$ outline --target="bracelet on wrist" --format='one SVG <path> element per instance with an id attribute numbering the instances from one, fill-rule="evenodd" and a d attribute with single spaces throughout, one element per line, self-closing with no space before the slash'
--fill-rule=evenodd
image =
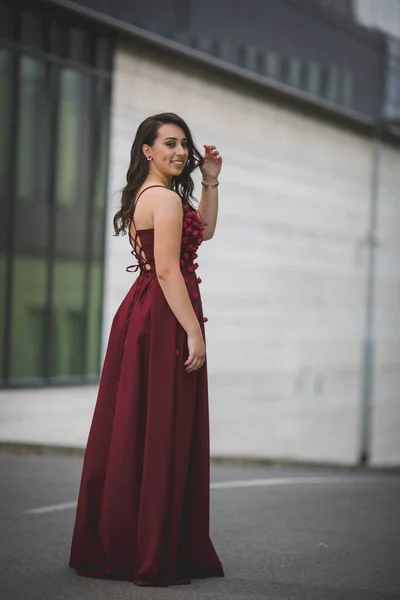
<path id="1" fill-rule="evenodd" d="M 206 182 L 202 180 L 201 183 L 201 185 L 205 188 L 206 188 L 210 187 L 215 188 L 219 185 L 219 181 L 218 180 L 215 184 L 211 184 Z"/>

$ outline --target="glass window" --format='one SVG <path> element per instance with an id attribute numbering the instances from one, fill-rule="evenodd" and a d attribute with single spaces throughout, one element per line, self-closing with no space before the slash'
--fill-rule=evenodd
<path id="1" fill-rule="evenodd" d="M 280 67 L 281 65 L 280 74 L 280 80 L 285 83 L 290 84 L 291 68 L 291 60 L 289 57 L 283 56 L 280 61 Z"/>
<path id="2" fill-rule="evenodd" d="M 324 98 L 328 98 L 329 88 L 330 76 L 330 72 L 328 67 L 324 65 L 323 65 L 321 69 L 320 87 L 318 95 Z"/>
<path id="3" fill-rule="evenodd" d="M 309 74 L 309 62 L 305 60 L 301 60 L 300 73 L 300 83 L 299 85 L 301 89 L 306 90 L 307 90 Z"/>
<path id="4" fill-rule="evenodd" d="M 84 284 L 85 266 L 83 261 L 65 260 L 57 260 L 54 266 L 52 304 L 52 319 L 51 352 L 52 358 L 51 373 L 52 377 L 66 377 L 83 373 L 84 331 Z"/>
<path id="5" fill-rule="evenodd" d="M 90 61 L 90 47 L 89 32 L 82 29 L 74 28 L 70 28 L 69 35 L 69 56 L 71 59 L 85 63 Z"/>
<path id="6" fill-rule="evenodd" d="M 14 250 L 18 256 L 46 256 L 48 252 L 49 218 L 48 189 L 50 173 L 49 148 L 48 147 L 51 118 L 47 88 L 47 76 L 45 63 L 24 55 L 19 60 L 19 95 L 17 119 L 17 149 L 16 164 L 17 168 L 16 189 L 16 201 L 14 221 Z"/>
<path id="7" fill-rule="evenodd" d="M 112 67 L 112 44 L 105 32 L 96 29 L 96 35 L 76 18 L 73 25 L 56 6 L 44 17 L 42 11 L 17 2 L 12 10 L 0 0 L 0 39 L 12 37 L 16 43 L 12 49 L 0 48 L 0 366 L 5 365 L 7 373 L 0 373 L 1 385 L 13 383 L 43 383 L 61 379 L 83 380 L 88 374 L 95 376 L 99 374 L 104 250 L 104 218 L 106 206 L 109 132 L 110 79 L 104 72 Z M 54 59 L 54 54 L 72 60 L 69 65 Z M 40 56 L 26 47 L 42 49 Z M 13 287 L 7 287 L 10 273 Z M 4 329 L 11 333 L 5 341 Z M 84 71 L 80 69 L 79 62 L 86 65 Z"/>
<path id="8" fill-rule="evenodd" d="M 97 37 L 95 44 L 95 55 L 94 60 L 96 66 L 102 69 L 109 70 L 111 69 L 112 49 L 112 43 L 109 39 L 102 37 Z"/>
<path id="9" fill-rule="evenodd" d="M 47 33 L 47 39 L 48 47 L 50 52 L 63 57 L 67 57 L 67 48 L 68 44 L 67 39 L 67 32 L 66 28 L 62 26 L 62 24 L 56 21 L 52 21 L 49 26 Z"/>
<path id="10" fill-rule="evenodd" d="M 109 118 L 110 108 L 109 104 L 110 90 L 108 82 L 100 81 L 97 86 L 97 109 L 99 117 L 97 129 L 99 135 L 95 145 L 95 166 L 93 175 L 94 179 L 93 188 L 94 192 L 90 226 L 92 229 L 92 241 L 91 256 L 92 260 L 98 260 L 103 257 L 104 239 L 104 219 L 106 208 L 107 192 L 108 170 L 109 124 Z"/>
<path id="11" fill-rule="evenodd" d="M 203 36 L 199 36 L 197 42 L 197 48 L 203 52 L 210 54 L 213 54 L 213 41 L 208 38 Z"/>
<path id="12" fill-rule="evenodd" d="M 107 192 L 108 149 L 109 131 L 109 101 L 108 86 L 106 82 L 99 82 L 97 89 L 97 100 L 99 119 L 99 128 L 98 126 L 99 136 L 98 141 L 95 148 L 96 156 L 94 178 L 94 208 L 96 213 L 104 214 L 105 204 Z"/>
<path id="13" fill-rule="evenodd" d="M 46 185 L 47 157 L 43 147 L 43 143 L 46 137 L 48 112 L 46 108 L 47 103 L 46 90 L 46 77 L 45 64 L 28 56 L 22 56 L 20 62 L 19 77 L 20 81 L 19 86 L 20 93 L 19 97 L 17 159 L 17 197 L 19 202 L 34 203 L 39 199 L 46 196 Z"/>
<path id="14" fill-rule="evenodd" d="M 110 90 L 108 82 L 98 82 L 97 91 L 97 112 L 99 120 L 98 132 L 100 133 L 96 143 L 96 153 L 93 190 L 94 188 L 93 207 L 91 214 L 91 221 L 89 225 L 92 229 L 91 234 L 91 266 L 89 282 L 89 291 L 86 340 L 86 373 L 90 376 L 98 372 L 100 365 L 102 306 L 103 280 L 102 260 L 104 255 L 104 218 L 107 195 L 108 138 L 109 134 L 109 104 Z"/>
<path id="15" fill-rule="evenodd" d="M 29 10 L 24 10 L 21 19 L 21 31 L 20 33 L 23 44 L 42 49 L 44 45 L 44 41 L 42 17 L 39 13 Z"/>
<path id="16" fill-rule="evenodd" d="M 228 39 L 224 38 L 220 38 L 217 40 L 218 48 L 218 52 L 216 53 L 217 57 L 218 55 L 221 59 L 230 61 L 232 57 L 232 42 Z"/>
<path id="17" fill-rule="evenodd" d="M 340 101 L 343 105 L 348 106 L 352 106 L 353 102 L 353 79 L 352 75 L 350 71 L 345 70 L 341 73 L 340 96 Z"/>
<path id="18" fill-rule="evenodd" d="M 328 98 L 333 102 L 339 102 L 339 84 L 340 72 L 338 67 L 333 64 L 330 68 L 330 74 L 328 92 Z"/>
<path id="19" fill-rule="evenodd" d="M 211 54 L 214 56 L 223 58 L 223 54 L 222 54 L 224 46 L 223 45 L 222 41 L 217 39 L 213 39 L 211 43 Z M 193 40 L 193 38 L 191 44 L 194 45 Z"/>
<path id="20" fill-rule="evenodd" d="M 52 331 L 52 364 L 51 373 L 53 377 L 66 377 L 83 374 L 86 338 L 84 329 L 85 321 L 85 286 L 86 262 L 88 258 L 88 227 L 92 225 L 89 217 L 90 185 L 92 165 L 94 131 L 96 107 L 93 101 L 92 86 L 94 82 L 91 78 L 70 69 L 62 69 L 60 74 L 59 105 L 57 132 L 55 200 L 55 239 L 54 252 L 56 259 L 54 267 L 52 297 L 53 314 Z"/>
<path id="21" fill-rule="evenodd" d="M 89 78 L 71 69 L 62 69 L 60 80 L 60 95 L 58 119 L 56 180 L 55 199 L 57 206 L 71 207 L 77 204 L 82 198 L 82 184 L 87 178 L 90 166 L 88 162 L 88 151 L 90 124 L 91 117 L 90 112 L 90 82 Z"/>
<path id="22" fill-rule="evenodd" d="M 12 112 L 12 53 L 0 47 L 0 79 L 1 83 L 0 90 L 0 196 L 1 200 L 0 205 L 0 224 L 1 230 L 0 243 L 3 242 L 6 223 L 3 213 L 6 203 L 7 184 L 10 165 L 10 144 Z"/>
<path id="23" fill-rule="evenodd" d="M 18 381 L 24 379 L 41 378 L 45 376 L 44 363 L 46 301 L 47 297 L 48 209 L 46 198 L 48 181 L 47 138 L 49 118 L 45 63 L 22 54 L 18 66 L 19 87 L 18 112 L 17 116 L 16 179 L 16 201 L 14 221 L 14 238 L 13 279 L 11 321 L 12 332 L 11 349 L 11 379 Z"/>
<path id="24" fill-rule="evenodd" d="M 44 377 L 46 375 L 45 368 L 45 354 L 46 332 L 47 321 L 46 318 L 46 309 L 42 306 L 31 305 L 27 311 L 27 323 L 28 327 L 26 333 L 27 339 L 36 341 L 34 345 L 30 344 L 29 349 L 29 354 L 28 359 L 31 371 L 36 377 L 40 376 Z M 28 374 L 24 371 L 24 378 Z"/>
<path id="25" fill-rule="evenodd" d="M 257 70 L 257 50 L 255 47 L 248 45 L 239 45 L 237 51 L 237 59 L 238 65 L 251 70 Z"/>
<path id="26" fill-rule="evenodd" d="M 246 50 L 244 46 L 243 45 L 239 45 L 237 51 L 237 62 L 239 66 L 245 67 L 247 66 L 246 55 Z"/>
<path id="27" fill-rule="evenodd" d="M 288 61 L 288 83 L 293 86 L 300 87 L 301 83 L 301 78 L 302 64 L 300 59 L 296 57 L 291 57 Z"/>
<path id="28" fill-rule="evenodd" d="M 3 2 L 0 2 L 0 37 L 4 39 L 11 40 L 14 38 L 15 32 L 15 21 L 12 14 L 11 7 Z"/>
<path id="29" fill-rule="evenodd" d="M 266 56 L 266 74 L 271 77 L 275 79 L 280 79 L 281 77 L 282 66 L 281 65 L 281 57 L 277 54 L 272 52 L 268 52 Z"/>
<path id="30" fill-rule="evenodd" d="M 320 90 L 321 82 L 321 64 L 315 61 L 310 61 L 308 64 L 307 74 L 306 81 L 305 89 L 314 95 L 318 95 Z"/>
<path id="31" fill-rule="evenodd" d="M 45 258 L 33 258 L 18 256 L 13 261 L 12 325 L 11 364 L 11 379 L 17 381 L 28 379 L 41 378 L 45 376 L 44 361 L 45 327 L 44 323 L 46 311 L 46 300 L 47 262 Z"/>
<path id="32" fill-rule="evenodd" d="M 7 254 L 7 245 L 10 216 L 9 194 L 8 190 L 9 186 L 11 135 L 12 105 L 12 53 L 0 47 L 0 79 L 2 83 L 0 87 L 0 381 L 3 377 L 2 370 L 3 362 L 5 319 L 6 288 L 7 266 L 8 259 Z"/>
<path id="33" fill-rule="evenodd" d="M 90 289 L 88 313 L 87 324 L 88 331 L 86 337 L 86 371 L 87 375 L 91 376 L 95 375 L 99 372 L 100 364 L 101 336 L 102 312 L 102 280 L 103 270 L 101 261 L 92 262 L 90 277 Z"/>
<path id="34" fill-rule="evenodd" d="M 4 349 L 5 339 L 4 341 L 5 327 L 5 312 L 6 292 L 7 262 L 7 258 L 4 253 L 0 253 L 0 383 L 3 379 L 4 375 L 2 371 L 3 369 Z"/>
<path id="35" fill-rule="evenodd" d="M 261 51 L 260 50 L 257 54 L 256 59 L 256 70 L 261 74 L 267 74 L 266 57 L 265 53 Z"/>

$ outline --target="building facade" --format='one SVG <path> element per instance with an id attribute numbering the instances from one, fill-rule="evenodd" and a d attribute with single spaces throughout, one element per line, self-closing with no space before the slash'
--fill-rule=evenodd
<path id="1" fill-rule="evenodd" d="M 376 28 L 400 39 L 400 0 L 385 0 L 382 2 L 374 2 L 374 0 L 353 0 L 353 4 L 354 16 L 358 22 L 369 27 Z"/>
<path id="2" fill-rule="evenodd" d="M 189 122 L 198 144 L 217 143 L 225 160 L 220 189 L 220 218 L 216 237 L 202 247 L 200 266 L 204 306 L 207 316 L 212 442 L 213 456 L 303 460 L 354 464 L 364 459 L 373 464 L 400 464 L 400 314 L 398 301 L 400 286 L 400 142 L 395 119 L 382 125 L 389 61 L 386 35 L 360 27 L 349 12 L 331 14 L 310 2 L 270 2 L 267 14 L 261 2 L 239 3 L 225 33 L 220 36 L 223 11 L 205 28 L 207 12 L 199 14 L 194 2 L 163 2 L 156 11 L 122 2 L 55 2 L 6 4 L 3 0 L 0 43 L 2 91 L 0 118 L 4 119 L 1 141 L 1 273 L 2 381 L 11 402 L 10 387 L 57 384 L 88 384 L 97 378 L 113 314 L 134 279 L 124 270 L 131 260 L 127 238 L 113 238 L 112 223 L 128 164 L 130 146 L 138 124 L 149 114 L 166 110 L 177 112 Z M 95 401 L 95 387 L 70 388 L 72 394 Z"/>

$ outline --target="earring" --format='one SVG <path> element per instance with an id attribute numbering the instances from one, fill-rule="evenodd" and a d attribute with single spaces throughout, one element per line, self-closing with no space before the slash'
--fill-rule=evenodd
<path id="1" fill-rule="evenodd" d="M 147 160 L 150 161 L 152 160 L 152 156 L 147 156 Z"/>

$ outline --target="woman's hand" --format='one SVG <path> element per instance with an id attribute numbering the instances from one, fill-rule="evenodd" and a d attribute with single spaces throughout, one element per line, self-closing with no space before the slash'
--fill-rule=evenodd
<path id="1" fill-rule="evenodd" d="M 189 357 L 184 364 L 186 373 L 189 373 L 198 369 L 202 367 L 205 361 L 206 356 L 206 352 L 205 345 L 202 333 L 200 329 L 198 331 L 192 334 L 188 334 L 187 340 L 189 353 Z"/>
<path id="2" fill-rule="evenodd" d="M 221 170 L 222 166 L 222 158 L 219 153 L 215 145 L 204 145 L 205 153 L 202 158 L 202 164 L 200 168 L 203 178 L 206 183 L 215 183 Z"/>

